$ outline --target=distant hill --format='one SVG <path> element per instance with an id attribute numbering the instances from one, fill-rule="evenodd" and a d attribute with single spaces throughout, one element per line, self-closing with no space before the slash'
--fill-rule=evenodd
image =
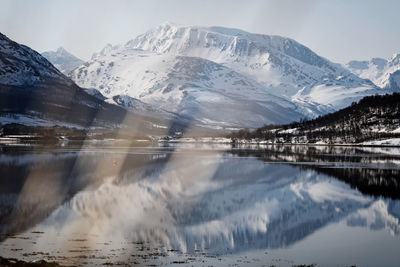
<path id="1" fill-rule="evenodd" d="M 48 60 L 59 70 L 64 74 L 67 75 L 74 69 L 84 63 L 84 61 L 78 58 L 70 53 L 62 47 L 61 47 L 54 51 L 47 51 L 42 53 L 42 56 L 46 58 Z"/>
<path id="2" fill-rule="evenodd" d="M 389 58 L 390 59 L 374 58 L 369 61 L 351 61 L 346 64 L 346 67 L 352 72 L 362 78 L 370 80 L 380 87 L 388 90 L 392 90 L 395 92 L 399 92 L 400 88 L 400 54 L 398 53 Z"/>
<path id="3" fill-rule="evenodd" d="M 400 145 L 400 93 L 392 93 L 394 94 L 368 96 L 355 103 L 348 107 L 332 113 L 310 120 L 283 125 L 275 125 L 265 126 L 253 131 L 242 130 L 231 134 L 231 137 L 235 139 L 254 139 L 263 140 L 267 142 L 282 143 L 310 143 L 331 144 L 360 143 L 373 145 L 386 144 L 380 140 L 390 139 L 385 143 L 389 145 Z"/>

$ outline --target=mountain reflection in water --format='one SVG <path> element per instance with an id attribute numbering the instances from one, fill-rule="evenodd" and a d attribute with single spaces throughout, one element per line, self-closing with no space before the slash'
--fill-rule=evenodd
<path id="1" fill-rule="evenodd" d="M 333 223 L 344 222 L 350 227 L 360 227 L 372 230 L 384 230 L 399 242 L 400 224 L 399 178 L 400 166 L 400 157 L 396 150 L 375 152 L 364 149 L 344 147 L 269 146 L 252 149 L 245 147 L 194 147 L 178 145 L 124 148 L 112 147 L 108 148 L 96 147 L 79 148 L 23 149 L 4 147 L 0 159 L 0 206 L 0 229 L 3 242 L 0 246 L 0 255 L 6 254 L 6 245 L 12 243 L 11 235 L 34 233 L 43 233 L 34 239 L 35 244 L 19 241 L 19 245 L 25 250 L 64 251 L 66 256 L 72 251 L 70 241 L 78 235 L 87 248 L 99 243 L 126 242 L 125 249 L 132 253 L 129 242 L 143 242 L 152 246 L 192 253 L 199 251 L 213 252 L 222 255 L 229 253 L 237 254 L 258 249 L 285 249 Z"/>

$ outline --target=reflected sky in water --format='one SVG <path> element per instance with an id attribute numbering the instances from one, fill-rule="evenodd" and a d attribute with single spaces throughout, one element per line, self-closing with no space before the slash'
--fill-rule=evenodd
<path id="1" fill-rule="evenodd" d="M 400 209 L 398 177 L 400 166 L 400 156 L 397 150 L 380 150 L 339 147 L 303 147 L 299 146 L 235 147 L 224 145 L 177 144 L 136 147 L 114 146 L 110 147 L 96 146 L 53 148 L 28 148 L 2 147 L 0 158 L 0 201 L 1 209 L 0 226 L 1 236 L 0 255 L 27 259 L 52 259 L 66 264 L 91 265 L 113 262 L 137 263 L 141 264 L 184 263 L 192 265 L 224 265 L 233 264 L 253 266 L 270 265 L 291 266 L 295 264 L 316 264 L 324 266 L 348 265 L 397 266 L 400 259 Z"/>

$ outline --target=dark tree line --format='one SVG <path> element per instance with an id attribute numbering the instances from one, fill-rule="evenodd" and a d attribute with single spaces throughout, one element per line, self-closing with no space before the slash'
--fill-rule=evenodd
<path id="1" fill-rule="evenodd" d="M 322 140 L 328 141 L 328 143 L 334 143 L 338 141 L 348 143 L 354 143 L 385 138 L 394 138 L 400 137 L 400 133 L 390 133 L 390 131 L 400 127 L 400 93 L 392 93 L 394 94 L 367 96 L 362 99 L 357 103 L 353 103 L 348 107 L 332 113 L 309 120 L 304 120 L 283 125 L 267 125 L 252 131 L 245 129 L 236 132 L 232 132 L 229 136 L 233 139 L 253 139 L 270 140 L 274 142 L 293 142 L 300 143 L 305 140 L 310 143 Z"/>

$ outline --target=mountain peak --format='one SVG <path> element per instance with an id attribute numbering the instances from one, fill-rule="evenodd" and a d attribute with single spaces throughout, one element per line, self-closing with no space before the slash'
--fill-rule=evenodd
<path id="1" fill-rule="evenodd" d="M 254 34 L 238 29 L 215 26 L 210 27 L 181 25 L 169 23 L 164 23 L 142 34 L 126 43 L 125 47 L 146 50 L 158 53 L 172 53 L 176 55 L 187 55 L 208 58 L 210 54 L 219 54 L 219 61 L 229 60 L 234 61 L 241 58 L 257 57 L 271 55 L 286 54 L 301 61 L 311 65 L 315 65 L 319 67 L 324 66 L 330 68 L 330 62 L 328 65 L 327 60 L 320 57 L 303 45 L 290 38 L 274 35 Z M 281 61 L 277 57 L 276 61 Z"/>
<path id="2" fill-rule="evenodd" d="M 170 21 L 166 21 L 164 22 L 157 26 L 159 27 L 156 28 L 168 28 L 175 27 L 184 26 L 184 25 L 174 22 Z"/>
<path id="3" fill-rule="evenodd" d="M 389 64 L 394 65 L 396 65 L 400 64 L 400 53 L 397 53 L 393 54 L 389 61 Z"/>
<path id="4" fill-rule="evenodd" d="M 56 53 L 61 54 L 65 54 L 63 53 L 70 54 L 67 50 L 60 46 L 56 51 Z"/>
<path id="5" fill-rule="evenodd" d="M 92 60 L 100 56 L 104 56 L 111 52 L 112 51 L 121 47 L 120 45 L 113 45 L 109 43 L 108 43 L 98 52 L 93 53 L 91 58 Z"/>
<path id="6" fill-rule="evenodd" d="M 54 54 L 56 54 L 60 56 L 62 55 L 67 56 L 74 56 L 63 47 L 62 46 L 58 47 L 56 50 L 50 51 L 45 51 L 41 54 L 43 55 Z"/>
<path id="7" fill-rule="evenodd" d="M 220 26 L 208 26 L 190 25 L 186 25 L 168 21 L 166 21 L 154 29 L 164 30 L 187 31 L 201 31 L 212 32 L 230 36 L 238 36 L 253 35 L 255 34 L 239 29 Z"/>
<path id="8" fill-rule="evenodd" d="M 59 47 L 56 51 L 47 51 L 42 53 L 42 57 L 43 56 L 48 60 L 59 70 L 63 73 L 63 74 L 68 75 L 70 71 L 71 71 L 78 66 L 84 63 L 85 62 L 70 53 L 65 49 L 63 47 Z"/>

